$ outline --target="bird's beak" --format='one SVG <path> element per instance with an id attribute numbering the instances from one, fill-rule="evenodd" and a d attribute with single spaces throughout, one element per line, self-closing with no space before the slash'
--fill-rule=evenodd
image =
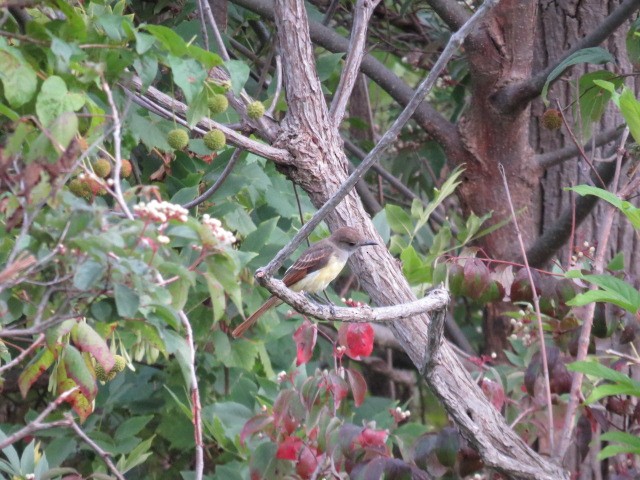
<path id="1" fill-rule="evenodd" d="M 378 243 L 372 240 L 365 240 L 360 243 L 360 247 L 367 246 L 373 246 L 378 245 Z"/>

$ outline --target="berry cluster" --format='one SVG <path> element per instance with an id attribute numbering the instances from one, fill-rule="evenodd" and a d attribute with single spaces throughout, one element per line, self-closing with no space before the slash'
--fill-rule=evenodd
<path id="1" fill-rule="evenodd" d="M 231 232 L 227 230 L 222 227 L 222 223 L 218 219 L 211 217 L 207 214 L 203 214 L 202 223 L 209 228 L 214 236 L 220 243 L 225 244 L 232 244 L 236 242 L 236 238 Z"/>
<path id="2" fill-rule="evenodd" d="M 154 199 L 147 203 L 141 202 L 133 207 L 133 209 L 140 218 L 156 222 L 165 223 L 169 220 L 174 219 L 182 222 L 186 222 L 188 218 L 188 210 L 179 205 L 164 201 L 161 202 Z"/>

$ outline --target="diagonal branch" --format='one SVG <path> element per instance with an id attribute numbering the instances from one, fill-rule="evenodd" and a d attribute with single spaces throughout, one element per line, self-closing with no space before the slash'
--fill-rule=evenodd
<path id="1" fill-rule="evenodd" d="M 372 14 L 376 6 L 380 0 L 358 0 L 355 7 L 353 24 L 347 57 L 345 63 L 335 95 L 329 113 L 334 126 L 339 126 L 344 116 L 348 100 L 351 95 L 359 73 L 361 63 L 365 53 L 367 25 Z"/>

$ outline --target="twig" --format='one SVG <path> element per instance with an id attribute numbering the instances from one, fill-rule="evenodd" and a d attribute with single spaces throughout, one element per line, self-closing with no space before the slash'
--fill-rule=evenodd
<path id="1" fill-rule="evenodd" d="M 550 451 L 554 450 L 555 437 L 553 419 L 553 411 L 550 386 L 550 381 L 548 363 L 542 318 L 538 295 L 526 254 L 526 250 L 519 227 L 515 210 L 512 200 L 504 166 L 500 163 L 498 167 L 502 178 L 505 191 L 512 218 L 517 235 L 526 270 L 531 287 L 534 306 L 536 314 L 539 340 L 542 359 L 543 372 L 545 381 L 545 390 L 548 412 L 547 416 L 549 432 L 549 439 Z"/>
<path id="2" fill-rule="evenodd" d="M 550 168 L 574 157 L 580 153 L 579 148 L 574 145 L 570 145 L 554 151 L 542 154 L 535 155 L 534 160 L 541 168 L 545 169 Z M 594 146 L 598 147 L 602 146 L 619 137 L 625 126 L 621 125 L 595 135 L 590 142 L 582 147 L 585 153 L 592 150 Z"/>
<path id="3" fill-rule="evenodd" d="M 185 208 L 189 209 L 202 203 L 212 196 L 220 187 L 233 170 L 236 164 L 244 150 L 240 148 L 236 148 L 220 176 L 209 189 L 195 199 L 181 206 Z"/>
<path id="4" fill-rule="evenodd" d="M 126 480 L 123 474 L 118 470 L 116 466 L 110 458 L 111 454 L 105 451 L 84 432 L 76 422 L 70 413 L 64 415 L 69 427 L 88 445 L 99 455 L 114 475 L 119 480 Z"/>
<path id="5" fill-rule="evenodd" d="M 209 25 L 212 29 L 217 46 L 219 55 L 223 58 L 224 61 L 229 61 L 230 57 L 229 55 L 214 17 L 208 1 L 206 0 L 199 0 L 199 4 L 200 4 L 204 14 L 209 22 Z"/>
<path id="6" fill-rule="evenodd" d="M 201 406 L 198 382 L 195 366 L 195 347 L 193 333 L 189 320 L 184 311 L 180 310 L 178 314 L 185 329 L 186 336 L 186 340 L 189 350 L 188 366 L 189 366 L 190 383 L 189 387 L 191 394 L 191 398 L 193 414 L 194 433 L 195 445 L 195 480 L 202 480 L 204 467 L 203 450 L 202 422 L 201 413 Z"/>
<path id="7" fill-rule="evenodd" d="M 201 31 L 203 39 L 205 50 L 210 50 L 209 39 L 203 4 L 209 1 L 205 0 L 198 0 L 198 13 L 200 21 L 201 27 Z"/>
<path id="8" fill-rule="evenodd" d="M 607 349 L 606 348 L 605 353 L 609 355 L 614 355 L 620 358 L 622 358 L 635 364 L 640 364 L 640 358 L 636 356 L 635 357 L 628 354 L 611 349 Z"/>
<path id="9" fill-rule="evenodd" d="M 119 114 L 113 98 L 112 93 L 107 81 L 103 78 L 102 81 L 102 86 L 108 100 L 112 113 L 113 124 L 114 156 L 115 167 L 113 177 L 115 198 L 126 217 L 130 220 L 134 219 L 133 215 L 127 205 L 123 195 L 120 181 L 122 165 L 121 146 L 121 123 Z"/>
<path id="10" fill-rule="evenodd" d="M 222 124 L 216 122 L 206 117 L 192 130 L 203 135 L 211 129 L 218 129 L 223 132 L 229 143 L 282 165 L 290 165 L 293 161 L 291 154 L 286 150 L 273 147 L 248 138 Z M 127 95 L 131 98 L 133 102 L 148 109 L 152 104 L 156 114 L 173 121 L 184 126 L 189 127 L 188 123 L 181 117 L 175 114 L 185 115 L 187 108 L 185 104 L 176 100 L 151 86 L 144 95 L 129 90 L 123 86 Z M 142 86 L 140 79 L 134 75 L 132 83 L 138 91 Z"/>
<path id="11" fill-rule="evenodd" d="M 12 360 L 4 365 L 0 367 L 0 373 L 11 368 L 19 363 L 26 357 L 45 340 L 45 335 L 41 333 L 31 344 Z"/>
<path id="12" fill-rule="evenodd" d="M 565 413 L 565 420 L 560 443 L 553 456 L 557 460 L 562 460 L 571 442 L 575 416 L 578 408 L 582 382 L 584 375 L 580 372 L 574 372 L 569 401 Z M 598 223 L 599 233 L 596 253 L 593 266 L 595 274 L 604 272 L 605 257 L 607 252 L 607 247 L 614 217 L 617 210 L 613 205 L 608 204 L 605 206 L 603 220 Z M 583 321 L 578 342 L 578 350 L 576 356 L 576 361 L 584 360 L 587 356 L 595 309 L 595 302 L 589 303 L 583 316 Z M 616 192 L 623 155 L 623 148 L 630 132 L 627 127 L 622 135 L 617 162 L 616 172 L 612 186 L 613 193 Z M 591 289 L 596 290 L 596 286 L 592 284 Z"/>
<path id="13" fill-rule="evenodd" d="M 50 424 L 43 423 L 43 420 L 56 409 L 73 393 L 78 390 L 78 387 L 74 387 L 62 393 L 47 406 L 37 417 L 22 428 L 12 434 L 7 436 L 4 440 L 0 441 L 0 450 L 2 450 L 8 446 L 39 430 L 51 428 Z"/>
<path id="14" fill-rule="evenodd" d="M 568 123 L 560 105 L 559 101 L 556 101 L 562 120 L 572 140 L 578 151 L 582 157 L 589 166 L 596 177 L 599 181 L 601 185 L 601 187 L 606 189 L 606 185 L 593 164 L 587 155 L 581 144 L 578 141 L 571 127 Z"/>
<path id="15" fill-rule="evenodd" d="M 442 53 L 426 77 L 419 86 L 405 108 L 367 156 L 335 193 L 315 214 L 309 222 L 304 226 L 300 230 L 288 245 L 280 251 L 264 269 L 258 270 L 271 276 L 275 270 L 280 267 L 282 263 L 300 244 L 326 216 L 338 205 L 369 168 L 379 159 L 381 155 L 395 140 L 404 124 L 410 119 L 416 109 L 431 90 L 450 59 L 468 34 L 492 7 L 497 4 L 497 0 L 486 0 L 474 15 L 462 28 L 452 35 Z"/>
<path id="16" fill-rule="evenodd" d="M 344 116 L 348 100 L 352 93 L 365 52 L 367 25 L 374 9 L 380 0 L 357 0 L 355 8 L 354 17 L 348 53 L 329 113 L 331 121 L 335 127 L 339 126 Z"/>
<path id="17" fill-rule="evenodd" d="M 267 110 L 265 114 L 272 116 L 277 106 L 278 100 L 281 94 L 282 90 L 282 64 L 281 57 L 278 53 L 275 56 L 276 65 L 275 78 L 276 82 L 276 86 L 274 94 L 274 99 L 272 103 Z"/>

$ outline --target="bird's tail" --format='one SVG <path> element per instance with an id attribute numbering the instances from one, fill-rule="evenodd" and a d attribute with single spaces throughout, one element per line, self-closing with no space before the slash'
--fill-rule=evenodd
<path id="1" fill-rule="evenodd" d="M 274 306 L 281 304 L 281 300 L 274 296 L 272 296 L 256 311 L 248 318 L 242 323 L 232 331 L 232 336 L 236 338 L 243 335 L 265 312 Z"/>

